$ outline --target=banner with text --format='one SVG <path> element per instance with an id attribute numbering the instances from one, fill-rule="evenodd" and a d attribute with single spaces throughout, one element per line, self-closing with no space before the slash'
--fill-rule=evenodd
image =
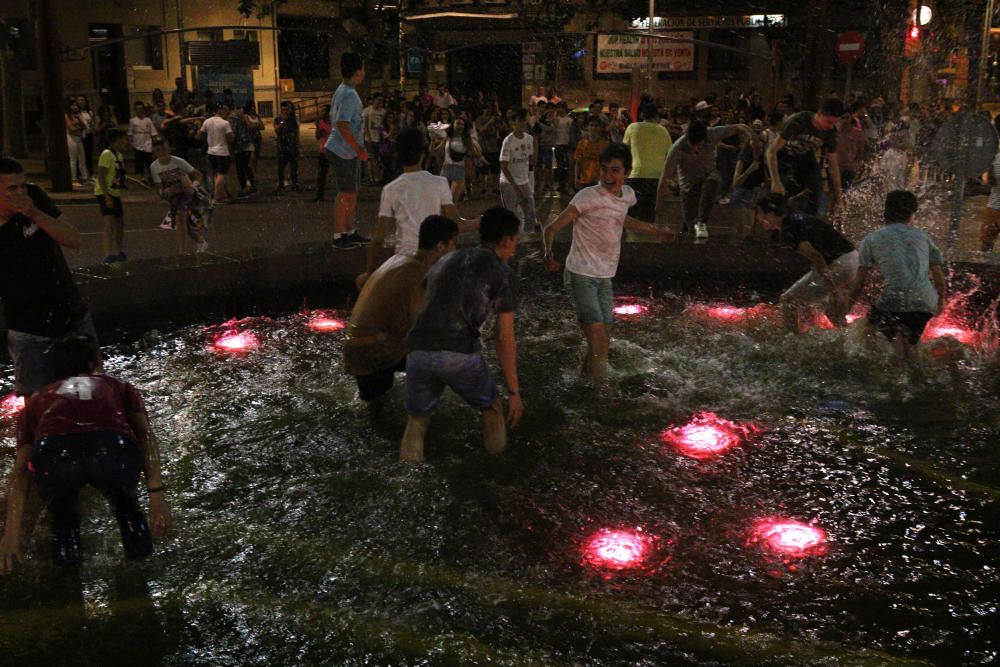
<path id="1" fill-rule="evenodd" d="M 597 49 L 596 70 L 598 74 L 626 73 L 631 71 L 634 67 L 647 68 L 649 64 L 649 38 L 637 35 L 597 35 Z M 694 44 L 687 42 L 653 38 L 652 43 L 653 71 L 689 72 L 694 70 Z M 667 36 L 688 39 L 693 38 L 693 32 L 669 32 Z"/>

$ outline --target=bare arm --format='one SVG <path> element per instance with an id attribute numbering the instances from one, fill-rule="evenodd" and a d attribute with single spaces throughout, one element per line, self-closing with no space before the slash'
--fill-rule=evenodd
<path id="1" fill-rule="evenodd" d="M 545 257 L 551 262 L 555 262 L 555 268 L 549 270 L 558 270 L 559 266 L 552 255 L 552 244 L 559 231 L 573 223 L 580 214 L 579 210 L 573 205 L 569 205 L 564 209 L 554 221 L 544 228 L 542 236 Z"/>
<path id="2" fill-rule="evenodd" d="M 460 233 L 474 231 L 478 231 L 481 218 L 479 217 L 469 219 L 460 217 L 457 208 L 453 203 L 442 206 L 441 213 L 446 217 L 454 221 L 458 226 Z"/>
<path id="3" fill-rule="evenodd" d="M 676 233 L 666 227 L 659 227 L 653 224 L 641 221 L 630 216 L 626 216 L 624 222 L 624 228 L 633 231 L 657 235 L 667 240 L 676 240 Z"/>
<path id="4" fill-rule="evenodd" d="M 517 369 L 515 327 L 514 329 L 515 317 L 513 312 L 498 313 L 497 320 L 497 356 L 507 388 L 511 395 L 508 400 L 507 423 L 514 428 L 520 421 L 524 410 L 520 395 L 520 390 Z"/>
<path id="5" fill-rule="evenodd" d="M 32 445 L 23 445 L 17 449 L 15 463 L 9 477 L 5 531 L 3 537 L 0 541 L 0 574 L 7 574 L 13 571 L 21 557 L 20 537 L 24 507 L 29 489 L 29 472 L 28 467 L 32 450 Z"/>
<path id="6" fill-rule="evenodd" d="M 776 193 L 785 194 L 784 188 L 780 178 L 778 166 L 777 153 L 783 149 L 787 142 L 782 137 L 778 136 L 768 147 L 766 153 L 766 159 L 771 181 L 771 190 Z"/>
<path id="7" fill-rule="evenodd" d="M 153 535 L 159 537 L 165 535 L 172 523 L 172 518 L 169 506 L 166 502 L 161 475 L 161 467 L 159 447 L 146 415 L 140 412 L 129 412 L 127 416 L 128 422 L 136 436 L 142 460 L 147 489 L 153 489 L 149 492 L 150 520 Z"/>
<path id="8" fill-rule="evenodd" d="M 931 278 L 938 295 L 938 313 L 943 309 L 947 290 L 946 283 L 941 264 L 931 264 L 930 269 Z"/>
<path id="9" fill-rule="evenodd" d="M 870 267 L 859 267 L 854 278 L 849 290 L 848 299 L 846 306 L 846 311 L 849 311 L 857 301 L 863 290 L 867 281 L 870 271 Z"/>
<path id="10" fill-rule="evenodd" d="M 337 121 L 337 130 L 340 132 L 348 146 L 355 152 L 362 161 L 366 161 L 368 157 L 367 153 L 363 147 L 359 145 L 350 129 L 350 125 L 348 121 Z"/>
<path id="11" fill-rule="evenodd" d="M 814 271 L 828 280 L 832 280 L 829 275 L 829 267 L 823 256 L 807 241 L 802 241 L 797 248 L 798 252 L 808 260 L 812 266 Z"/>
<path id="12" fill-rule="evenodd" d="M 386 216 L 378 216 L 368 248 L 365 276 L 366 279 L 375 269 L 376 256 L 379 248 L 381 248 L 385 237 L 386 230 L 390 224 L 394 224 L 394 219 Z"/>
<path id="13" fill-rule="evenodd" d="M 831 190 L 831 199 L 827 215 L 831 216 L 835 213 L 840 200 L 842 187 L 838 155 L 834 152 L 827 152 L 828 168 Z"/>
<path id="14" fill-rule="evenodd" d="M 61 246 L 73 249 L 79 248 L 81 243 L 79 233 L 76 227 L 61 217 L 53 218 L 37 208 L 29 195 L 23 190 L 11 198 L 11 203 L 15 211 L 22 214 L 41 229 L 47 235 Z"/>

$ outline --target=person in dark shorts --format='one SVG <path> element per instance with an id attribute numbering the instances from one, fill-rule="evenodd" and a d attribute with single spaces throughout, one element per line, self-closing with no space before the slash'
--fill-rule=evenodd
<path id="1" fill-rule="evenodd" d="M 126 557 L 141 560 L 153 553 L 152 536 L 163 536 L 171 525 L 171 512 L 163 493 L 158 446 L 150 428 L 141 396 L 134 386 L 96 371 L 101 361 L 95 340 L 83 335 L 57 340 L 52 351 L 58 379 L 31 398 L 18 418 L 16 462 L 10 478 L 5 529 L 0 545 L 0 571 L 10 573 L 21 558 L 20 537 L 23 511 L 30 479 L 53 519 L 53 559 L 59 567 L 79 566 L 83 560 L 77 499 L 84 485 L 96 486 L 108 499 L 116 516 Z M 149 497 L 152 532 L 138 501 L 136 491 L 141 469 L 144 473 Z"/>
<path id="2" fill-rule="evenodd" d="M 0 300 L 3 306 L 3 318 L 8 329 L 8 350 L 14 366 L 15 392 L 27 398 L 55 379 L 51 359 L 45 352 L 54 340 L 70 334 L 96 336 L 93 321 L 79 293 L 62 251 L 63 247 L 75 249 L 80 247 L 80 235 L 74 226 L 64 218 L 61 211 L 39 186 L 27 182 L 21 164 L 12 158 L 0 156 Z"/>
<path id="3" fill-rule="evenodd" d="M 397 255 L 380 266 L 365 282 L 351 315 L 348 338 L 344 344 L 344 364 L 346 372 L 356 378 L 360 397 L 363 401 L 370 402 L 382 396 L 392 387 L 395 373 L 406 370 L 406 337 L 423 303 L 424 290 L 422 284 L 429 269 L 443 256 L 454 249 L 459 227 L 452 219 L 439 215 L 429 215 L 420 225 L 417 255 Z"/>
<path id="4" fill-rule="evenodd" d="M 507 264 L 518 246 L 520 222 L 514 213 L 502 207 L 493 207 L 483 214 L 480 226 L 481 247 L 457 249 L 441 259 L 427 275 L 424 304 L 408 337 L 406 404 L 408 419 L 400 450 L 401 461 L 418 462 L 424 458 L 424 441 L 431 416 L 436 409 L 445 388 L 449 387 L 471 406 L 482 412 L 484 444 L 489 453 L 498 454 L 506 449 L 507 441 L 503 406 L 482 350 L 480 331 L 488 318 L 496 314 L 497 354 L 509 395 L 506 423 L 513 427 L 519 423 L 523 413 L 517 369 L 514 324 L 517 301 L 514 273 Z"/>
<path id="5" fill-rule="evenodd" d="M 870 233 L 861 241 L 859 267 L 850 291 L 848 308 L 858 299 L 864 288 L 872 268 L 877 267 L 882 277 L 883 285 L 879 298 L 869 312 L 866 325 L 886 336 L 905 355 L 918 343 L 929 320 L 942 309 L 946 286 L 942 266 L 943 256 L 928 234 L 909 225 L 918 209 L 917 198 L 912 192 L 898 189 L 887 194 L 884 213 L 885 225 L 880 229 Z"/>
<path id="6" fill-rule="evenodd" d="M 125 188 L 126 173 L 123 152 L 128 143 L 128 137 L 124 130 L 112 127 L 107 133 L 109 145 L 99 157 L 97 177 L 95 183 L 95 195 L 103 220 L 103 247 L 105 256 L 104 263 L 109 264 L 128 260 L 123 248 L 124 223 L 121 190 Z"/>
<path id="7" fill-rule="evenodd" d="M 848 289 L 857 271 L 858 263 L 858 252 L 850 241 L 830 225 L 818 218 L 801 212 L 789 212 L 786 197 L 775 193 L 766 193 L 755 201 L 755 216 L 762 229 L 775 231 L 780 242 L 793 248 L 810 262 L 812 269 L 782 294 L 780 300 L 785 328 L 798 334 L 800 308 L 825 301 L 825 313 L 836 328 L 846 326 L 844 300 L 841 293 Z"/>
<path id="8" fill-rule="evenodd" d="M 364 81 L 365 73 L 363 62 L 358 54 L 348 52 L 341 55 L 341 70 L 343 81 L 332 96 L 330 117 L 332 129 L 325 147 L 327 157 L 332 164 L 338 191 L 335 199 L 334 216 L 334 248 L 347 249 L 366 244 L 369 240 L 358 233 L 356 215 L 358 191 L 361 179 L 361 164 L 370 158 L 364 147 L 362 110 L 363 105 L 356 89 Z"/>

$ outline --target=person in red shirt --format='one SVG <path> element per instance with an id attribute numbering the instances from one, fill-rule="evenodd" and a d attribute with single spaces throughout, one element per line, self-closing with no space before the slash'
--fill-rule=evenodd
<path id="1" fill-rule="evenodd" d="M 74 336 L 58 340 L 51 351 L 58 379 L 34 395 L 18 417 L 16 459 L 9 483 L 5 531 L 0 543 L 0 573 L 10 573 L 21 558 L 20 537 L 23 511 L 30 478 L 53 518 L 53 557 L 56 564 L 65 567 L 79 565 L 83 559 L 77 498 L 84 485 L 91 484 L 107 497 L 115 513 L 126 555 L 133 559 L 145 558 L 153 552 L 152 536 L 163 537 L 172 523 L 171 512 L 165 499 L 157 444 L 150 427 L 142 398 L 135 386 L 97 371 L 101 362 L 95 339 L 85 336 Z M 144 473 L 148 491 L 152 532 L 135 494 L 141 468 Z"/>

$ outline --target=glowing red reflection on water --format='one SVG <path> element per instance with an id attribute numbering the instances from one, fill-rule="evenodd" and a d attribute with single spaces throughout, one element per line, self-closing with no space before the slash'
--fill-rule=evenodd
<path id="1" fill-rule="evenodd" d="M 342 320 L 324 316 L 316 316 L 309 319 L 307 326 L 315 331 L 324 332 L 334 332 L 342 330 L 348 325 Z"/>
<path id="2" fill-rule="evenodd" d="M 706 314 L 716 319 L 731 321 L 745 318 L 747 314 L 747 309 L 733 306 L 717 306 L 713 307 L 707 307 L 705 310 Z"/>
<path id="3" fill-rule="evenodd" d="M 629 303 L 627 304 L 621 304 L 614 307 L 613 311 L 616 315 L 625 316 L 636 316 L 644 314 L 648 311 L 648 307 L 640 304 Z"/>
<path id="4" fill-rule="evenodd" d="M 25 398 L 12 393 L 0 399 L 0 415 L 5 417 L 15 415 L 21 411 L 25 405 Z"/>
<path id="5" fill-rule="evenodd" d="M 979 335 L 977 331 L 965 327 L 959 324 L 947 322 L 935 323 L 932 322 L 925 330 L 922 337 L 925 342 L 945 337 L 950 337 L 966 345 L 973 345 L 977 340 Z"/>
<path id="6" fill-rule="evenodd" d="M 212 347 L 215 351 L 223 353 L 238 353 L 250 351 L 258 346 L 259 342 L 257 336 L 250 332 L 230 331 L 222 334 L 213 341 Z"/>
<path id="7" fill-rule="evenodd" d="M 769 550 L 784 556 L 795 557 L 801 557 L 820 554 L 824 552 L 827 538 L 826 532 L 821 528 L 794 520 L 785 518 L 772 517 L 759 520 L 753 527 L 750 539 L 750 543 L 759 543 Z"/>
<path id="8" fill-rule="evenodd" d="M 738 424 L 722 418 L 711 412 L 704 412 L 694 416 L 687 424 L 666 430 L 661 433 L 661 441 L 671 446 L 684 456 L 697 459 L 707 459 L 719 456 L 736 446 L 758 429 L 752 424 Z"/>
<path id="9" fill-rule="evenodd" d="M 637 531 L 616 530 L 604 528 L 593 535 L 584 546 L 584 562 L 592 566 L 607 569 L 618 570 L 634 568 L 642 565 L 647 558 L 655 541 L 653 537 Z"/>

